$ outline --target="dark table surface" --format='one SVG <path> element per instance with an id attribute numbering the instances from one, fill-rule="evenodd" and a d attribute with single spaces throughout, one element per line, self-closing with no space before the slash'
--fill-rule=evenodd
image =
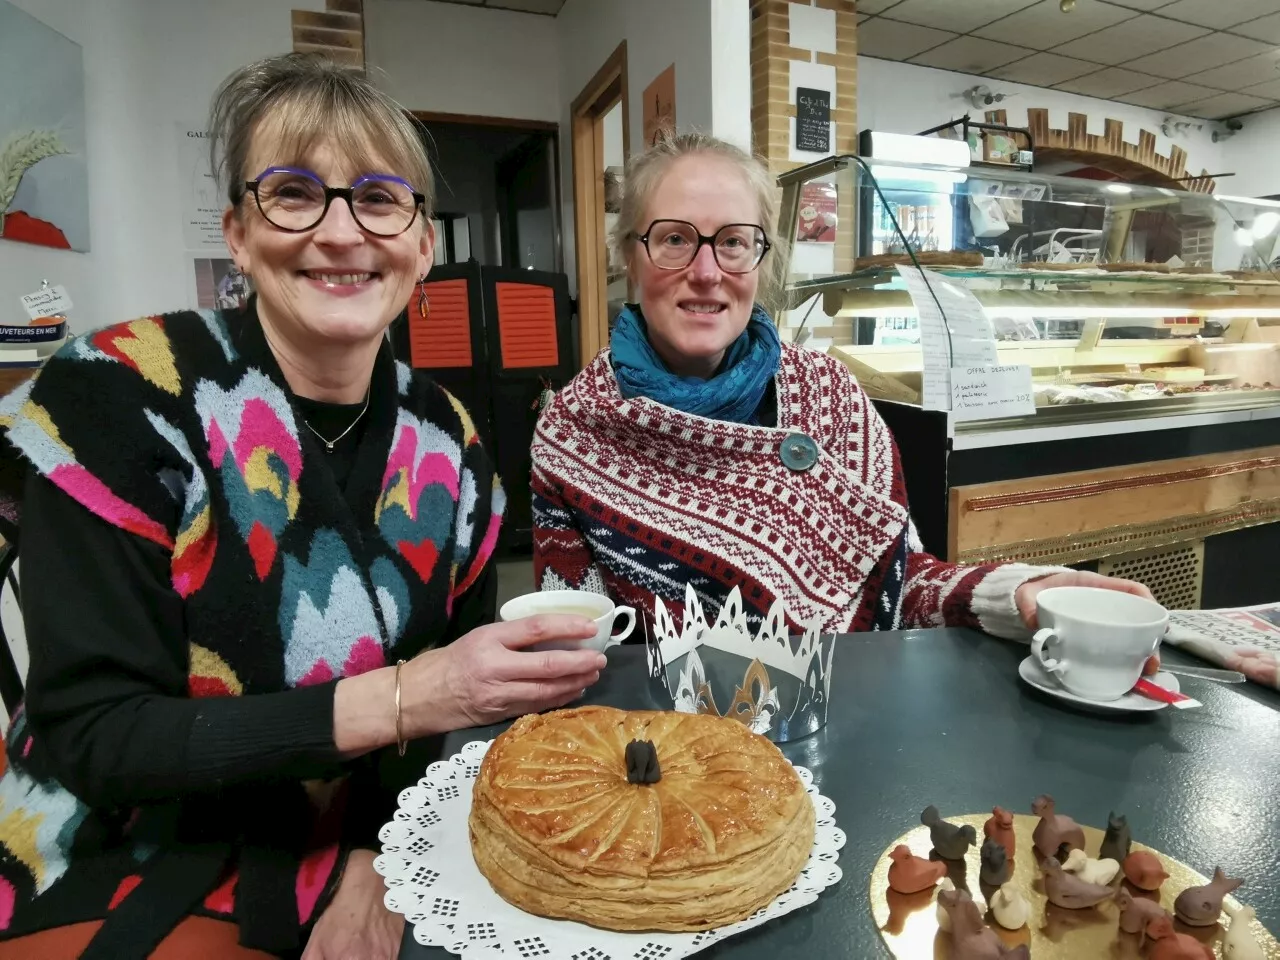
<path id="1" fill-rule="evenodd" d="M 828 723 L 816 735 L 781 747 L 790 760 L 811 769 L 817 785 L 836 805 L 836 820 L 849 837 L 839 859 L 844 877 L 814 904 L 703 952 L 700 956 L 746 960 L 805 956 L 813 959 L 890 957 L 876 932 L 868 901 L 869 872 L 889 842 L 918 824 L 920 811 L 931 802 L 946 816 L 987 811 L 995 804 L 1026 814 L 1036 794 L 1053 794 L 1058 809 L 1083 823 L 1104 828 L 1109 810 L 1126 813 L 1135 838 L 1207 874 L 1217 865 L 1247 882 L 1238 895 L 1273 933 L 1280 930 L 1280 695 L 1252 684 L 1230 686 L 1179 677 L 1183 690 L 1203 703 L 1203 709 L 1114 717 L 1078 712 L 1020 682 L 1016 669 L 1027 648 L 966 630 L 942 629 L 842 636 L 835 649 Z M 671 708 L 657 699 L 646 678 L 643 647 L 625 645 L 610 652 L 610 664 L 586 700 L 626 708 Z M 453 733 L 443 742 L 446 757 L 470 740 L 492 738 L 505 724 Z M 407 929 L 400 960 L 445 960 L 445 950 L 416 945 Z M 1166 647 L 1164 655 L 1170 663 L 1198 662 Z"/>

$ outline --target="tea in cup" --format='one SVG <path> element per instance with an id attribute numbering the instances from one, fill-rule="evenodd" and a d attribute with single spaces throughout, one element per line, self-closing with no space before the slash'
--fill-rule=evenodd
<path id="1" fill-rule="evenodd" d="M 597 629 L 595 637 L 582 640 L 547 641 L 530 646 L 532 650 L 555 649 L 593 649 L 601 652 L 609 647 L 619 644 L 633 631 L 635 624 L 635 609 L 628 606 L 616 606 L 608 596 L 588 591 L 570 590 L 553 590 L 522 595 L 503 604 L 499 612 L 500 620 L 511 621 L 541 614 L 556 614 L 578 616 L 594 621 Z M 618 614 L 626 615 L 626 623 L 618 633 L 612 633 L 615 619 Z"/>
<path id="2" fill-rule="evenodd" d="M 1040 628 L 1032 640 L 1031 654 L 1066 690 L 1081 697 L 1098 701 L 1115 701 L 1133 689 L 1148 659 L 1157 652 L 1168 625 L 1168 612 L 1156 601 L 1112 590 L 1088 587 L 1056 587 L 1043 590 L 1036 596 Z"/>

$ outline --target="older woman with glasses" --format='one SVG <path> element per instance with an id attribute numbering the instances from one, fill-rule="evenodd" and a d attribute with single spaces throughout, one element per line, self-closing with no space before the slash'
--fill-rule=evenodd
<path id="1" fill-rule="evenodd" d="M 393 358 L 385 333 L 432 262 L 432 175 L 417 132 L 400 109 L 366 79 L 322 60 L 292 55 L 256 63 L 229 77 L 215 99 L 212 120 L 216 168 L 229 189 L 223 229 L 231 255 L 257 291 L 245 310 L 152 316 L 76 338 L 45 366 L 34 384 L 0 403 L 0 420 L 28 467 L 21 528 L 24 615 L 31 660 L 25 707 L 11 722 L 0 795 L 0 958 L 302 957 L 311 960 L 394 957 L 403 922 L 383 906 L 384 885 L 371 866 L 379 827 L 391 817 L 397 792 L 418 778 L 431 756 L 430 735 L 567 703 L 597 679 L 604 657 L 588 650 L 524 650 L 534 641 L 585 639 L 596 631 L 586 618 L 558 615 L 493 625 L 493 552 L 505 500 L 466 409 L 431 381 Z"/>
<path id="2" fill-rule="evenodd" d="M 629 163 L 612 242 L 636 289 L 638 302 L 620 312 L 608 346 L 546 407 L 534 443 L 535 576 L 541 589 L 578 588 L 604 592 L 652 617 L 655 597 L 681 615 L 686 585 L 691 583 L 709 614 L 719 609 L 734 586 L 740 586 L 748 617 L 758 625 L 775 599 L 783 599 L 793 627 L 816 621 L 830 631 L 858 631 L 947 624 L 975 626 L 1004 637 L 1026 637 L 1035 617 L 1035 595 L 1050 585 L 1093 585 L 1148 596 L 1146 587 L 1093 574 L 1016 564 L 962 568 L 924 554 L 910 519 L 897 451 L 888 430 L 845 366 L 825 355 L 780 341 L 775 324 L 758 302 L 786 268 L 766 233 L 777 217 L 776 191 L 764 167 L 738 147 L 692 133 L 660 142 Z"/>

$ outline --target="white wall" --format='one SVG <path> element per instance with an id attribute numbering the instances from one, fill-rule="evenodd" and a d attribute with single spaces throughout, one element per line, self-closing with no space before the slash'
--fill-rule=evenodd
<path id="1" fill-rule="evenodd" d="M 76 332 L 144 314 L 191 306 L 194 297 L 191 258 L 183 249 L 174 126 L 179 122 L 203 121 L 215 86 L 238 65 L 291 48 L 290 9 L 323 9 L 325 0 L 219 0 L 218 4 L 145 0 L 13 0 L 17 6 L 82 45 L 85 70 L 91 252 L 77 253 L 0 240 L 0 319 L 12 320 L 21 312 L 15 298 L 37 288 L 42 277 L 66 285 L 75 304 L 70 323 Z"/>
<path id="2" fill-rule="evenodd" d="M 994 108 L 1006 110 L 1010 126 L 1025 126 L 1028 108 L 1048 108 L 1051 129 L 1066 129 L 1068 112 L 1087 114 L 1089 134 L 1103 135 L 1103 120 L 1109 118 L 1123 122 L 1125 142 L 1137 144 L 1141 128 L 1156 134 L 1156 152 L 1166 156 L 1174 144 L 1186 151 L 1189 173 L 1219 172 L 1232 168 L 1224 163 L 1223 144 L 1213 143 L 1207 121 L 1192 120 L 1204 127 L 1171 140 L 1160 133 L 1162 123 L 1169 113 L 1069 93 L 919 66 L 858 56 L 858 128 L 900 133 L 916 133 L 970 113 L 975 119 L 982 120 L 982 111 L 974 110 L 960 94 L 967 89 L 982 83 L 998 93 L 1015 94 Z M 1228 181 L 1218 188 L 1225 192 Z"/>
<path id="3" fill-rule="evenodd" d="M 1221 144 L 1224 156 L 1223 169 L 1237 175 L 1219 181 L 1218 192 L 1229 195 L 1255 197 L 1280 195 L 1280 108 L 1240 118 L 1245 128 Z"/>
<path id="4" fill-rule="evenodd" d="M 413 110 L 558 122 L 561 117 L 559 30 L 553 17 L 423 0 L 365 0 L 366 60 L 370 75 L 406 108 Z"/>

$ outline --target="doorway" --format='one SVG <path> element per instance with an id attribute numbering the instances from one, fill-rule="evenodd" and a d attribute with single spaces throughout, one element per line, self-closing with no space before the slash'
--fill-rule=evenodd
<path id="1" fill-rule="evenodd" d="M 627 281 L 620 266 L 612 266 L 608 251 L 608 232 L 617 214 L 616 201 L 621 185 L 623 167 L 629 152 L 629 124 L 626 44 L 624 40 L 571 104 L 571 125 L 579 327 L 578 332 L 579 362 L 585 366 L 608 342 L 610 320 L 627 295 Z"/>

